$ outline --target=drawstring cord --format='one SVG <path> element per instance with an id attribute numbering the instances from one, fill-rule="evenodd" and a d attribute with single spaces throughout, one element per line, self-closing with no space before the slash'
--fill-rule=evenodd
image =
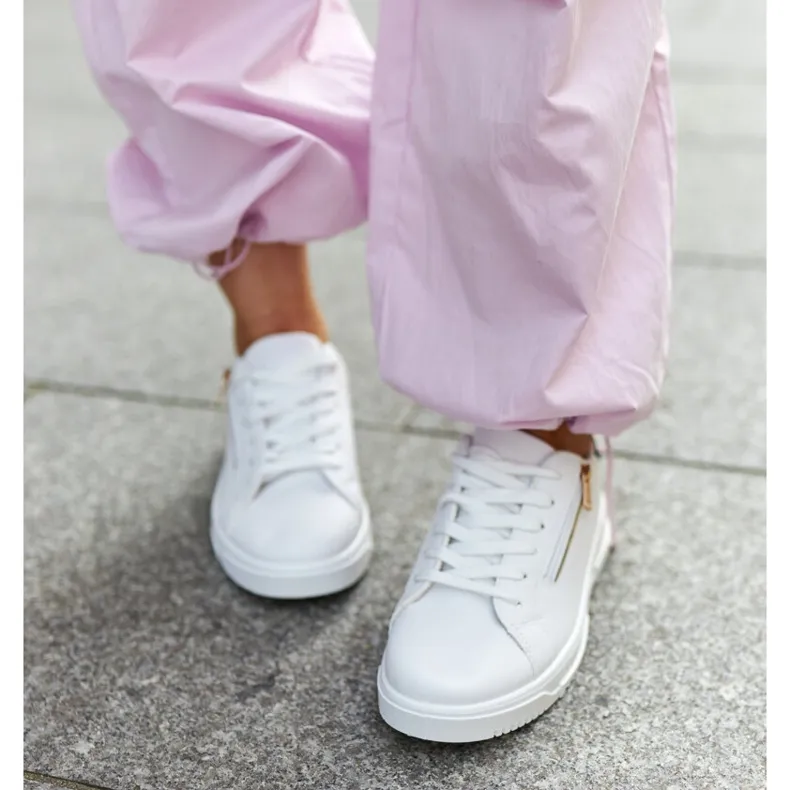
<path id="1" fill-rule="evenodd" d="M 223 264 L 217 266 L 211 265 L 205 260 L 193 261 L 192 264 L 196 272 L 203 278 L 215 281 L 219 280 L 228 273 L 239 266 L 245 259 L 250 249 L 252 243 L 248 240 L 244 240 L 242 248 L 238 254 L 234 257 L 232 255 L 233 244 L 229 245 L 225 251 Z"/>

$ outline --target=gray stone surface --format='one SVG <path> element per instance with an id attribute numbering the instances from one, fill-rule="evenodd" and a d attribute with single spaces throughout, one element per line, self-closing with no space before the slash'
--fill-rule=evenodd
<path id="1" fill-rule="evenodd" d="M 72 6 L 69 0 L 26 0 L 24 7 L 25 98 L 34 102 L 25 109 L 33 109 L 42 99 L 51 104 L 57 104 L 64 110 L 81 104 L 83 108 L 99 106 L 99 94 L 89 76 L 89 72 L 84 60 L 72 13 Z M 67 62 L 71 65 L 68 72 L 57 68 L 57 64 Z"/>
<path id="2" fill-rule="evenodd" d="M 667 6 L 672 40 L 672 66 L 680 148 L 675 248 L 679 250 L 742 256 L 765 255 L 765 4 L 762 0 L 745 6 L 737 0 L 668 0 Z"/>
<path id="3" fill-rule="evenodd" d="M 668 373 L 660 404 L 651 418 L 626 432 L 614 442 L 615 448 L 686 460 L 759 467 L 765 466 L 765 301 L 766 277 L 763 271 L 704 267 L 678 266 L 674 273 L 674 305 Z M 415 408 L 407 424 L 420 428 L 455 431 L 469 428 L 426 410 Z"/>
<path id="4" fill-rule="evenodd" d="M 562 702 L 533 726 L 494 742 L 464 747 L 431 746 L 398 736 L 381 722 L 376 713 L 375 671 L 385 636 L 385 626 L 442 483 L 449 442 L 362 431 L 360 442 L 365 481 L 376 518 L 378 551 L 370 574 L 354 591 L 328 600 L 298 605 L 260 601 L 233 588 L 212 560 L 207 541 L 207 508 L 220 445 L 223 418 L 214 413 L 40 394 L 27 405 L 26 504 L 26 768 L 121 790 L 304 788 L 618 788 L 758 788 L 764 783 L 764 601 L 763 480 L 624 462 L 618 479 L 620 543 L 595 595 L 591 646 L 577 680 Z"/>
<path id="5" fill-rule="evenodd" d="M 123 125 L 106 110 L 84 109 L 77 106 L 68 112 L 58 107 L 34 106 L 27 109 L 28 121 L 25 126 L 25 202 L 28 212 L 39 210 L 53 215 L 94 213 L 109 223 L 104 205 L 105 187 L 105 164 L 108 153 L 124 138 Z M 57 134 L 53 134 L 53 127 L 57 127 Z"/>
<path id="6" fill-rule="evenodd" d="M 379 3 L 380 0 L 351 0 L 351 5 L 354 9 L 361 24 L 371 42 L 375 45 L 379 27 L 378 23 Z"/>
<path id="7" fill-rule="evenodd" d="M 765 72 L 765 44 L 766 6 L 764 0 L 754 0 L 747 5 L 737 0 L 667 0 L 666 5 L 672 42 L 674 69 L 678 79 L 688 80 L 709 78 L 717 73 L 729 75 L 730 81 L 763 79 Z"/>
<path id="8" fill-rule="evenodd" d="M 674 237 L 675 249 L 682 251 L 696 251 L 741 256 L 764 256 L 766 247 L 766 206 L 765 201 L 766 161 L 765 152 L 758 150 L 734 150 L 725 146 L 681 146 L 678 153 L 678 182 L 676 227 Z"/>
<path id="9" fill-rule="evenodd" d="M 760 271 L 713 270 L 704 268 L 678 268 L 675 272 L 675 287 L 670 360 L 660 405 L 651 419 L 636 426 L 617 440 L 617 447 L 676 458 L 764 468 L 766 448 L 765 409 L 765 307 L 766 275 Z"/>
<path id="10" fill-rule="evenodd" d="M 123 125 L 105 106 L 91 78 L 83 57 L 69 2 L 65 0 L 29 0 L 25 5 L 25 195 L 28 212 L 50 206 L 55 211 L 73 210 L 76 206 L 85 212 L 87 206 L 103 212 L 104 186 L 103 170 L 106 154 L 123 136 Z"/>
<path id="11" fill-rule="evenodd" d="M 673 86 L 679 140 L 682 146 L 694 145 L 707 148 L 722 148 L 730 150 L 736 145 L 756 151 L 765 151 L 766 119 L 766 85 L 754 84 L 741 85 L 735 84 L 693 84 L 680 81 Z"/>

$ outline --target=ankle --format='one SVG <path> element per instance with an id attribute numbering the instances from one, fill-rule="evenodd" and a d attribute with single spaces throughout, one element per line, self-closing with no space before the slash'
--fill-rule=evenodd
<path id="1" fill-rule="evenodd" d="M 548 444 L 556 451 L 570 452 L 585 458 L 590 456 L 594 448 L 592 434 L 576 434 L 571 431 L 567 423 L 563 423 L 558 429 L 552 431 L 536 430 L 526 430 L 525 432 L 532 435 Z"/>
<path id="2" fill-rule="evenodd" d="M 235 322 L 234 333 L 237 354 L 242 355 L 254 343 L 258 340 L 273 335 L 292 332 L 305 332 L 316 336 L 323 342 L 328 342 L 328 333 L 326 325 L 320 312 L 310 313 L 260 316 L 257 320 L 248 318 L 242 320 L 237 317 Z"/>
<path id="3" fill-rule="evenodd" d="M 243 354 L 252 343 L 270 335 L 292 332 L 306 332 L 315 335 L 324 342 L 328 339 L 327 328 L 312 291 L 306 246 L 280 243 L 249 245 L 244 259 L 238 267 L 228 272 L 219 283 L 233 310 L 236 346 L 239 354 Z M 217 265 L 224 261 L 225 253 L 217 253 L 210 257 L 212 264 Z M 241 242 L 237 241 L 231 246 L 231 255 L 237 255 Z"/>

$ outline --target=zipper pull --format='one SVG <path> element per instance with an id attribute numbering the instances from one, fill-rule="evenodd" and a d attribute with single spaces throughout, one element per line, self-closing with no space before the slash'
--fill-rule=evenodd
<path id="1" fill-rule="evenodd" d="M 591 482 L 591 464 L 587 462 L 581 464 L 581 468 L 582 500 L 582 508 L 589 511 L 593 509 L 593 502 Z"/>
<path id="2" fill-rule="evenodd" d="M 216 404 L 218 405 L 222 404 L 225 400 L 229 386 L 231 371 L 230 369 L 225 369 L 221 375 L 220 384 L 216 398 Z"/>

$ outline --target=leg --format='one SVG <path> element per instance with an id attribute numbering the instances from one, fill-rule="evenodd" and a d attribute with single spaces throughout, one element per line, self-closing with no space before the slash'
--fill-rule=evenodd
<path id="1" fill-rule="evenodd" d="M 307 260 L 307 248 L 303 245 L 275 244 L 255 244 L 250 247 L 241 264 L 226 274 L 219 283 L 233 311 L 236 347 L 239 354 L 244 354 L 255 341 L 273 334 L 293 332 L 305 332 L 315 335 L 325 343 L 328 339 L 327 328 L 312 291 Z M 224 253 L 216 253 L 209 259 L 213 266 L 221 267 Z"/>
<path id="2" fill-rule="evenodd" d="M 255 593 L 289 599 L 337 592 L 358 580 L 366 569 L 372 549 L 368 512 L 359 482 L 345 366 L 336 349 L 326 341 L 326 328 L 311 291 L 304 242 L 331 236 L 361 223 L 366 215 L 369 94 L 373 62 L 372 50 L 344 0 L 73 0 L 88 57 L 102 91 L 127 124 L 131 138 L 111 157 L 108 185 L 111 214 L 124 240 L 138 248 L 192 261 L 217 278 L 233 310 L 239 355 L 230 373 L 227 397 L 229 426 L 225 457 L 212 501 L 212 542 L 217 558 L 234 581 Z"/>
<path id="3" fill-rule="evenodd" d="M 368 270 L 382 376 L 399 390 L 454 419 L 494 428 L 555 428 L 564 420 L 573 420 L 575 431 L 615 434 L 649 412 L 660 388 L 666 343 L 673 166 L 671 115 L 660 0 L 634 4 L 624 0 L 504 0 L 484 7 L 472 0 L 440 0 L 430 3 L 388 1 L 383 3 L 372 124 L 373 153 Z"/>
<path id="4" fill-rule="evenodd" d="M 535 718 L 560 697 L 583 657 L 587 638 L 589 595 L 612 542 L 604 462 L 591 450 L 589 432 L 613 434 L 645 415 L 655 401 L 663 373 L 669 281 L 669 245 L 674 163 L 660 0 L 636 4 L 623 0 L 507 0 L 483 6 L 470 0 L 440 0 L 430 3 L 389 1 L 384 4 L 374 109 L 369 273 L 382 375 L 396 387 L 445 415 L 481 426 L 462 441 L 453 461 L 453 474 L 392 620 L 378 680 L 381 713 L 396 730 L 433 741 L 474 741 L 505 733 Z"/>

